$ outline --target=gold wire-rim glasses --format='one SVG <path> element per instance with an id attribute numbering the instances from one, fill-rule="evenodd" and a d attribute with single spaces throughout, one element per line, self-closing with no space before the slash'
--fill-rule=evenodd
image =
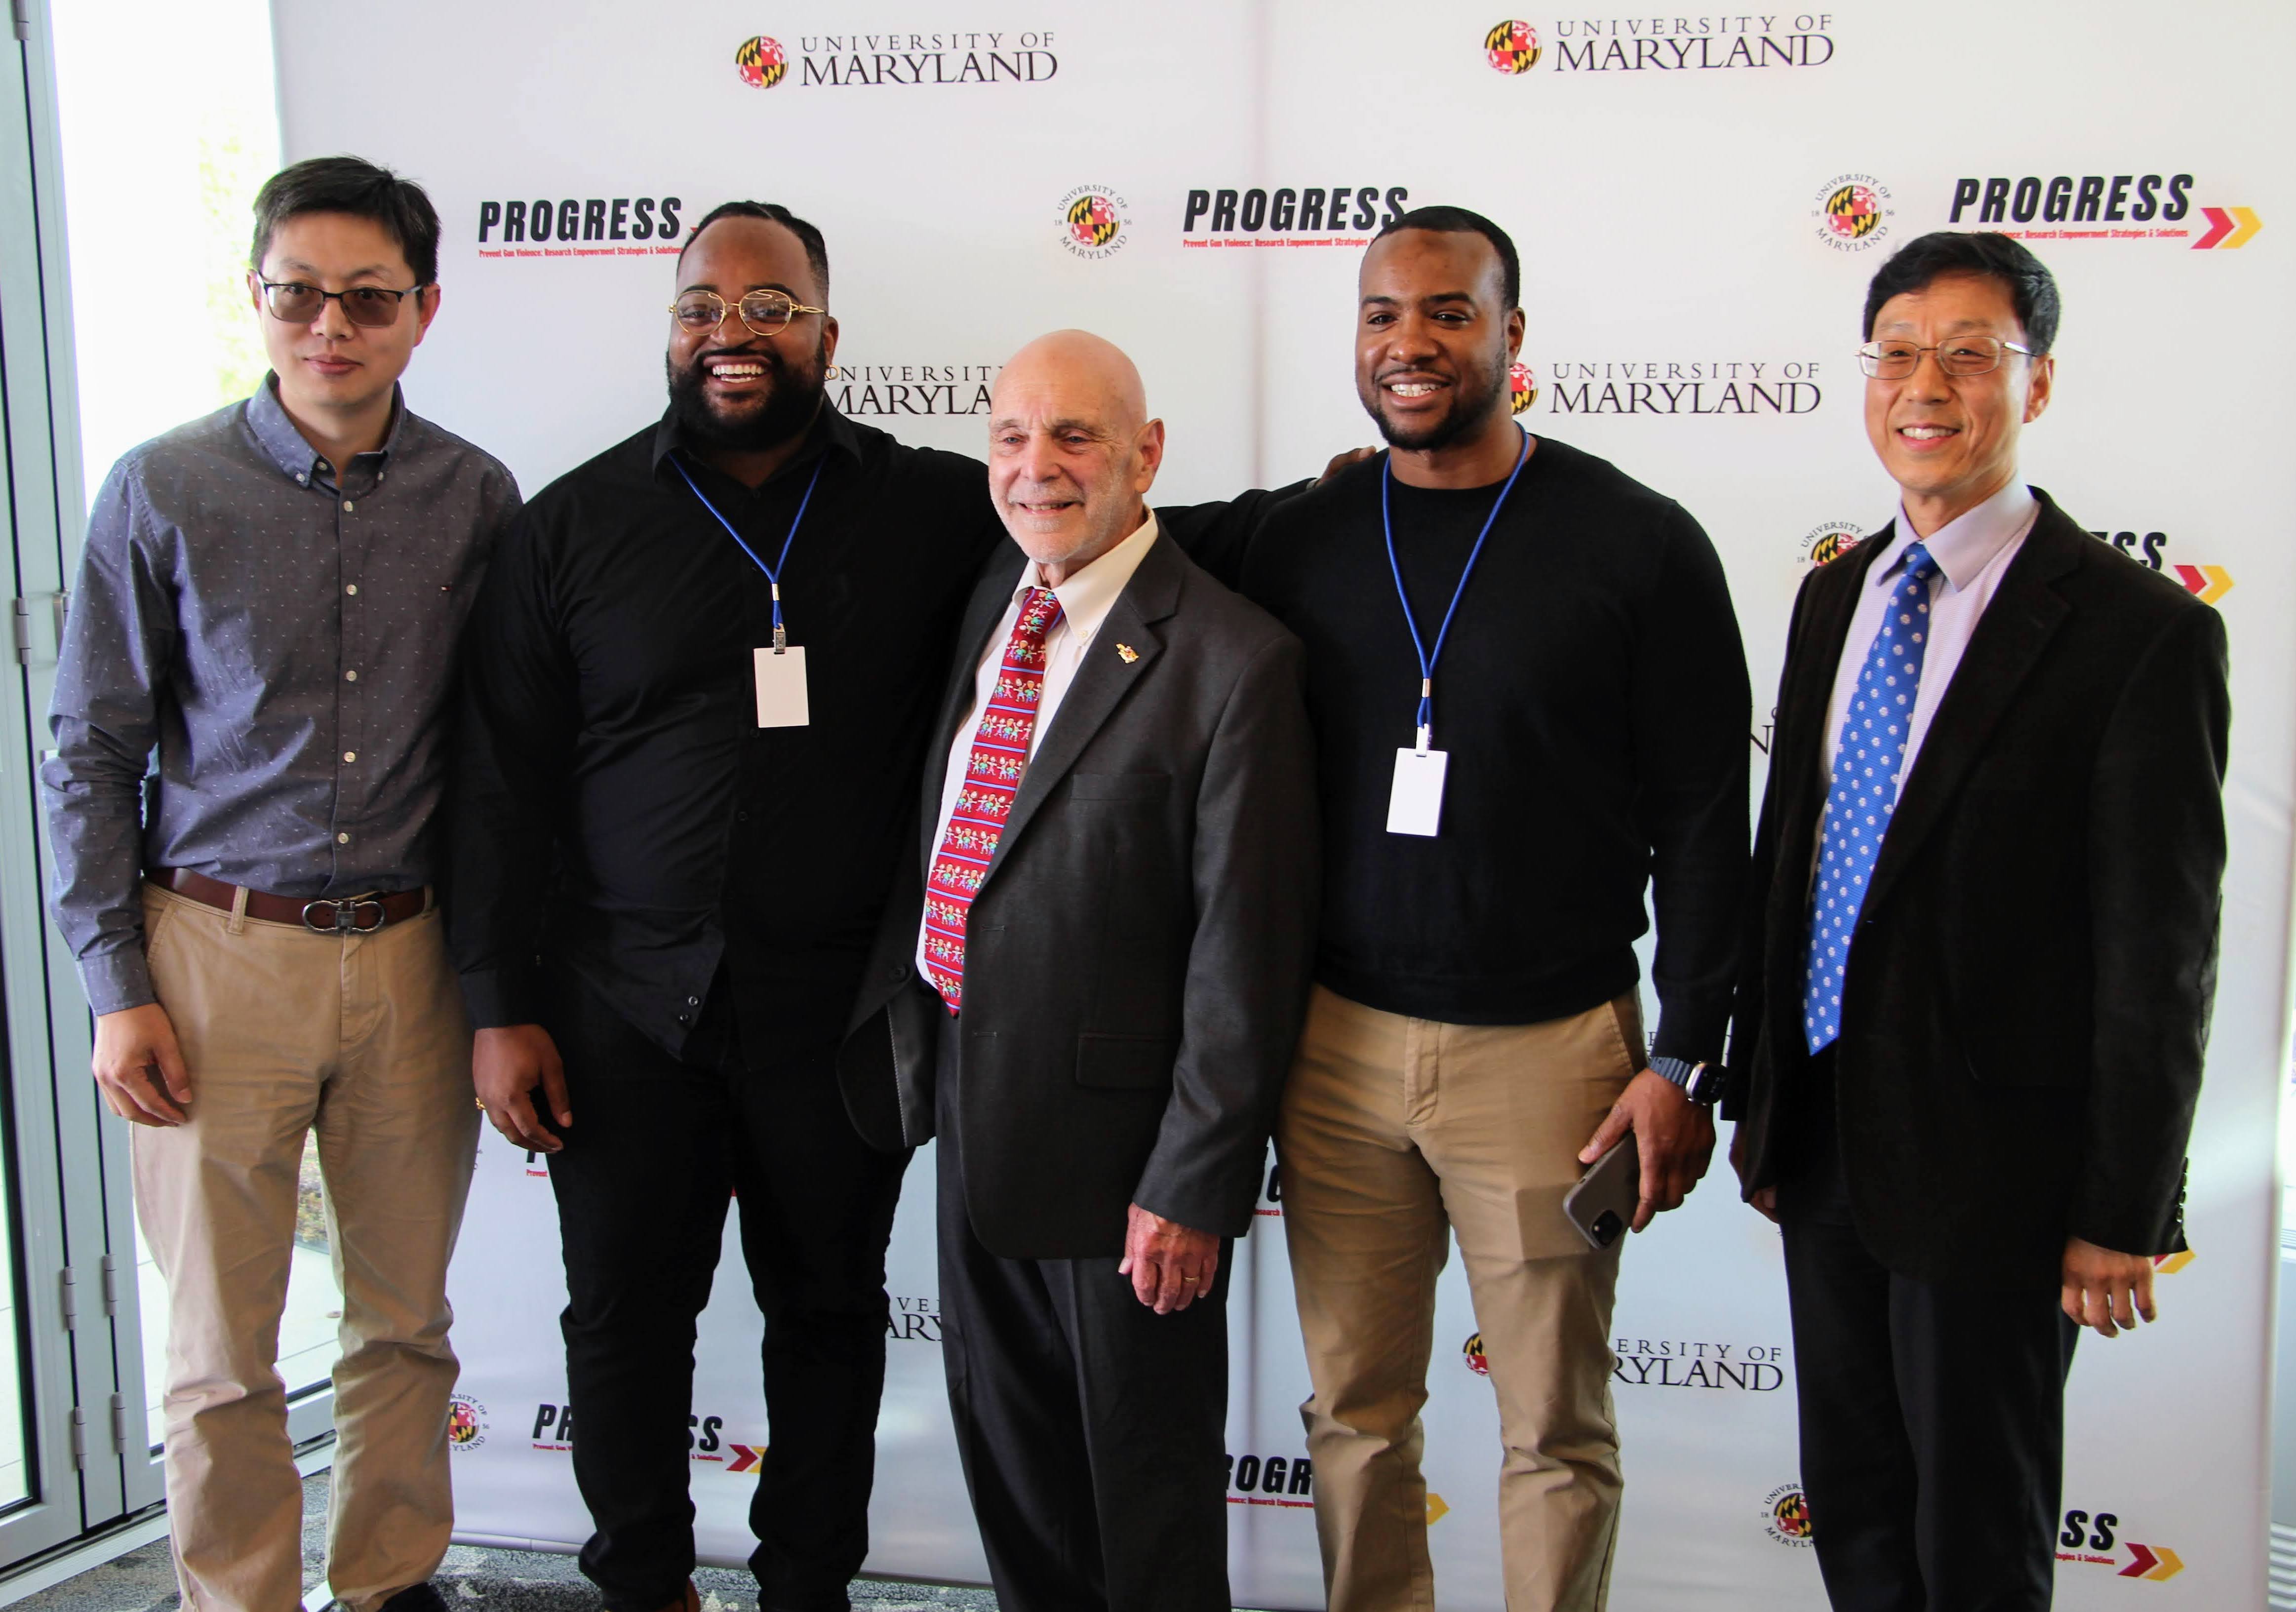
<path id="1" fill-rule="evenodd" d="M 745 328 L 760 337 L 770 337 L 786 329 L 799 314 L 827 314 L 827 308 L 800 304 L 784 293 L 775 291 L 751 291 L 732 305 L 714 291 L 696 290 L 680 295 L 668 308 L 681 328 L 690 331 L 718 331 L 729 313 L 735 315 Z"/>

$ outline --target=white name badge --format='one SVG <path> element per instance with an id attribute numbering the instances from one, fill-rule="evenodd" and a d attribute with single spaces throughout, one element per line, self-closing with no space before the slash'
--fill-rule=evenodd
<path id="1" fill-rule="evenodd" d="M 1447 752 L 1405 748 L 1398 750 L 1387 826 L 1388 832 L 1432 837 L 1439 834 L 1445 781 L 1447 766 Z"/>
<path id="2" fill-rule="evenodd" d="M 769 647 L 754 650 L 757 717 L 758 727 L 803 726 L 810 724 L 803 647 L 791 646 L 778 652 Z"/>

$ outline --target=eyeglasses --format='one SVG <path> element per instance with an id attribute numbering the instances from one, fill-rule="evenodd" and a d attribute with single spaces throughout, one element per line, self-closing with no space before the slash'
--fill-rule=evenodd
<path id="1" fill-rule="evenodd" d="M 741 323 L 756 335 L 770 337 L 784 330 L 798 314 L 826 314 L 826 308 L 797 304 L 791 297 L 778 291 L 750 291 L 733 307 L 713 291 L 693 290 L 683 294 L 668 307 L 680 328 L 689 332 L 717 330 L 730 312 L 737 313 Z"/>
<path id="2" fill-rule="evenodd" d="M 403 299 L 426 288 L 420 285 L 401 290 L 365 286 L 331 292 L 301 282 L 278 282 L 261 281 L 260 284 L 267 311 L 275 318 L 289 323 L 307 324 L 317 321 L 327 300 L 339 300 L 346 316 L 353 324 L 371 328 L 388 327 L 397 321 Z"/>
<path id="3" fill-rule="evenodd" d="M 1872 341 L 1857 349 L 1861 370 L 1869 377 L 1893 380 L 1907 379 L 1916 372 L 1923 353 L 1936 352 L 1939 367 L 1948 376 L 1972 377 L 1990 372 L 1998 367 L 2008 352 L 2033 357 L 2032 349 L 1988 336 L 1956 337 L 1932 347 L 1923 347 L 1907 341 Z"/>

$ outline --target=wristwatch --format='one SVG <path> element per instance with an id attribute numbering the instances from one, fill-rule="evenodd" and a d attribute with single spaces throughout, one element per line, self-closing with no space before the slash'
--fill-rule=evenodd
<path id="1" fill-rule="evenodd" d="M 1725 1072 L 1720 1066 L 1702 1060 L 1694 1063 L 1679 1058 L 1658 1057 L 1651 1060 L 1650 1068 L 1663 1078 L 1681 1090 L 1691 1102 L 1711 1107 L 1722 1094 Z"/>

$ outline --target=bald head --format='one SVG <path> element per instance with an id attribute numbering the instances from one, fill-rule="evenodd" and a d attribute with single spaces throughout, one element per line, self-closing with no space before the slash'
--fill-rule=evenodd
<path id="1" fill-rule="evenodd" d="M 1130 429 L 1144 424 L 1147 418 L 1144 389 L 1136 367 L 1122 350 L 1102 337 L 1079 330 L 1064 330 L 1046 334 L 1024 345 L 1004 366 L 992 394 L 992 421 L 1002 421 L 1007 414 L 1006 405 L 1054 392 L 1071 405 L 1089 405 L 1101 419 Z"/>
<path id="2" fill-rule="evenodd" d="M 1028 343 L 1004 364 L 991 395 L 990 487 L 999 512 L 1014 540 L 1039 566 L 1047 583 L 1058 584 L 1136 530 L 1146 518 L 1144 497 L 1161 462 L 1163 422 L 1148 419 L 1143 380 L 1130 359 L 1112 343 L 1086 331 L 1070 330 L 1050 333 Z"/>

